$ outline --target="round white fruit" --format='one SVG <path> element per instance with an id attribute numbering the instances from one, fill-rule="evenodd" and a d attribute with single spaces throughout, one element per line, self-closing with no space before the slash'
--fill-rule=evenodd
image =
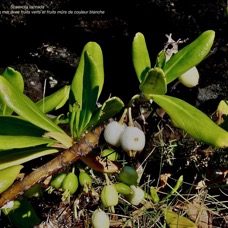
<path id="1" fill-rule="evenodd" d="M 106 127 L 104 131 L 104 137 L 105 141 L 111 145 L 116 146 L 120 146 L 120 139 L 121 135 L 125 129 L 126 128 L 126 124 L 122 124 L 116 121 L 112 121 L 114 122 L 109 123 Z"/>
<path id="2" fill-rule="evenodd" d="M 193 67 L 180 76 L 178 78 L 181 83 L 187 87 L 191 88 L 195 86 L 199 83 L 199 73 L 196 67 Z"/>
<path id="3" fill-rule="evenodd" d="M 125 196 L 125 197 L 131 204 L 136 206 L 140 204 L 143 200 L 145 197 L 144 191 L 138 186 L 133 185 L 131 186 L 130 187 L 132 191 L 132 193 L 129 193 L 131 194 Z"/>
<path id="4" fill-rule="evenodd" d="M 99 208 L 95 210 L 92 215 L 92 224 L 93 228 L 109 228 L 110 226 L 110 221 L 108 215 L 101 209 Z"/>
<path id="5" fill-rule="evenodd" d="M 143 150 L 143 149 L 145 145 L 145 135 L 143 131 L 136 127 L 132 126 L 127 126 L 124 131 L 121 135 L 120 139 L 120 143 L 123 150 L 127 152 L 132 151 L 139 151 Z"/>

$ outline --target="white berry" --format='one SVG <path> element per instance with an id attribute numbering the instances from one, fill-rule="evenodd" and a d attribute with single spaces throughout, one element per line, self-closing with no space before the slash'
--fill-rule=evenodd
<path id="1" fill-rule="evenodd" d="M 116 121 L 112 121 L 114 122 L 109 123 L 106 127 L 104 131 L 104 135 L 105 141 L 111 145 L 116 146 L 120 146 L 120 137 L 124 130 L 125 130 L 126 126 L 126 124 L 122 124 Z"/>
<path id="2" fill-rule="evenodd" d="M 130 187 L 132 191 L 132 193 L 129 193 L 131 194 L 125 196 L 125 197 L 131 204 L 136 206 L 140 204 L 143 200 L 145 197 L 144 191 L 138 186 L 132 185 Z"/>
<path id="3" fill-rule="evenodd" d="M 99 208 L 95 210 L 92 215 L 92 222 L 93 228 L 109 228 L 110 226 L 110 221 L 108 215 L 101 209 Z"/>
<path id="4" fill-rule="evenodd" d="M 139 151 L 143 150 L 143 149 L 145 145 L 145 135 L 143 131 L 136 127 L 132 126 L 127 126 L 129 127 L 126 127 L 120 138 L 120 141 L 122 149 L 127 152 L 132 151 Z"/>
<path id="5" fill-rule="evenodd" d="M 192 87 L 196 86 L 198 84 L 199 80 L 199 73 L 196 67 L 193 67 L 191 68 L 183 74 L 180 76 L 178 78 L 181 83 L 187 87 L 191 88 Z"/>

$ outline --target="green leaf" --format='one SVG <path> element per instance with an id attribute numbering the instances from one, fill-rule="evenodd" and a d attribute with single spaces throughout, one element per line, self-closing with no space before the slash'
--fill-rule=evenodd
<path id="1" fill-rule="evenodd" d="M 167 83 L 171 82 L 187 71 L 194 66 L 195 66 L 201 62 L 209 52 L 212 46 L 214 41 L 215 33 L 212 29 L 207 31 L 203 32 L 200 36 L 191 43 L 185 47 L 183 48 L 174 55 L 171 58 L 166 64 L 164 68 L 164 70 L 166 77 Z"/>
<path id="2" fill-rule="evenodd" d="M 10 136 L 0 135 L 0 152 L 1 154 L 1 150 L 7 150 L 17 148 L 23 148 L 35 146 L 45 144 L 52 144 L 56 143 L 56 140 L 49 139 L 40 137 L 26 136 Z"/>
<path id="3" fill-rule="evenodd" d="M 148 71 L 151 67 L 151 64 L 149 55 L 145 39 L 143 34 L 139 32 L 137 32 L 133 40 L 132 49 L 132 57 L 134 68 L 136 72 L 136 74 L 140 83 L 144 80 L 146 75 Z"/>
<path id="4" fill-rule="evenodd" d="M 16 179 L 18 175 L 20 172 L 20 170 L 24 167 L 21 165 L 15 165 L 13 166 L 7 168 L 1 169 L 0 170 L 0 193 L 4 192 L 5 190 L 11 186 Z"/>
<path id="5" fill-rule="evenodd" d="M 88 126 L 88 129 L 93 128 L 98 126 L 112 117 L 118 113 L 123 109 L 124 105 L 123 101 L 120 98 L 116 97 L 110 97 L 112 98 L 107 99 L 100 108 L 98 108 L 91 119 L 91 120 Z"/>
<path id="6" fill-rule="evenodd" d="M 158 105 L 164 109 L 166 113 L 170 116 L 174 124 L 185 131 L 190 135 L 196 139 L 207 144 L 212 145 L 223 148 L 224 147 L 228 147 L 228 132 L 221 128 L 215 123 L 205 114 L 198 109 L 184 101 L 180 99 L 165 95 L 151 95 L 151 97 Z"/>
<path id="7" fill-rule="evenodd" d="M 139 87 L 143 94 L 147 99 L 151 99 L 149 97 L 150 94 L 160 94 L 162 95 L 166 93 L 167 89 L 165 76 L 163 70 L 160 68 L 153 68 L 149 70 L 144 81 L 141 83 Z"/>
<path id="8" fill-rule="evenodd" d="M 35 104 L 35 103 L 15 87 L 12 86 L 6 79 L 1 76 L 0 77 L 0 96 L 2 99 L 13 111 L 26 120 L 39 127 L 47 131 L 57 132 L 61 132 L 64 133 L 64 131 L 59 127 L 52 122 Z"/>
<path id="9" fill-rule="evenodd" d="M 228 131 L 228 100 L 221 100 L 219 103 L 219 104 L 216 111 L 217 120 L 216 122 L 219 126 L 227 131 Z"/>
<path id="10" fill-rule="evenodd" d="M 150 193 L 151 199 L 154 204 L 158 204 L 160 200 L 159 196 L 158 195 L 157 191 L 152 185 L 150 188 Z"/>
<path id="11" fill-rule="evenodd" d="M 22 76 L 19 72 L 15 70 L 11 67 L 7 67 L 2 74 L 3 77 L 14 86 L 16 86 L 22 93 L 24 90 L 24 81 Z"/>
<path id="12" fill-rule="evenodd" d="M 52 138 L 56 140 L 62 144 L 64 146 L 66 147 L 64 148 L 68 148 L 71 147 L 74 143 L 73 139 L 69 136 L 68 135 L 57 132 L 48 132 L 46 133 L 45 133 L 43 137 L 50 138 Z"/>
<path id="13" fill-rule="evenodd" d="M 157 67 L 163 69 L 164 69 L 164 68 L 166 64 L 166 55 L 164 50 L 160 51 L 156 59 L 156 63 L 155 67 Z"/>
<path id="14" fill-rule="evenodd" d="M 170 228 L 197 228 L 197 225 L 187 218 L 180 215 L 170 210 L 164 209 L 163 210 L 166 222 L 169 227 Z"/>
<path id="15" fill-rule="evenodd" d="M 71 132 L 75 139 L 79 138 L 86 129 L 87 125 L 91 119 L 92 115 L 96 108 L 96 103 L 99 97 L 103 87 L 104 81 L 103 56 L 100 46 L 94 42 L 88 42 L 85 46 L 82 52 L 80 62 L 75 75 L 72 82 L 71 86 L 70 101 L 70 116 L 69 114 L 70 122 L 71 128 L 73 132 Z"/>
<path id="16" fill-rule="evenodd" d="M 19 199 L 20 205 L 20 207 L 9 213 L 8 216 L 11 222 L 14 226 L 14 227 L 21 228 L 21 227 L 26 228 L 31 228 L 36 226 L 34 225 L 37 225 L 41 223 L 41 219 L 38 216 L 30 201 L 25 198 L 21 198 Z"/>
<path id="17" fill-rule="evenodd" d="M 70 87 L 69 85 L 65 85 L 65 86 L 54 93 L 37 102 L 36 104 L 39 108 L 41 110 L 45 113 L 48 113 L 52 111 L 57 110 L 64 106 L 65 104 L 68 100 L 69 96 Z"/>
<path id="18" fill-rule="evenodd" d="M 19 165 L 37 158 L 52 154 L 59 152 L 60 151 L 56 148 L 51 148 L 40 146 L 36 146 L 38 147 L 32 147 L 20 149 L 7 150 L 3 151 L 0 152 L 0 170 L 14 165 Z"/>
<path id="19" fill-rule="evenodd" d="M 13 116 L 0 116 L 0 135 L 12 135 L 16 136 L 20 135 L 29 136 L 39 136 L 41 137 L 44 133 L 45 131 L 42 129 L 19 117 Z"/>
<path id="20" fill-rule="evenodd" d="M 2 75 L 8 82 L 14 86 L 16 86 L 22 93 L 24 90 L 24 81 L 22 75 L 17 71 L 10 67 L 7 67 L 2 74 Z M 13 112 L 13 110 L 8 107 L 7 106 L 1 98 L 0 99 L 0 115 L 11 115 Z"/>
<path id="21" fill-rule="evenodd" d="M 183 175 L 181 175 L 178 179 L 174 187 L 172 189 L 172 186 L 168 186 L 171 187 L 171 191 L 169 193 L 162 201 L 165 202 L 163 201 L 167 201 L 168 197 L 169 199 L 171 195 L 172 196 L 175 192 L 176 193 L 179 188 L 180 188 L 183 183 Z"/>

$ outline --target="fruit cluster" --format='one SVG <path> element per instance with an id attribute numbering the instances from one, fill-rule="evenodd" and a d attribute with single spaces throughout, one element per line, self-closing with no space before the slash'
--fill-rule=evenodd
<path id="1" fill-rule="evenodd" d="M 62 197 L 62 201 L 63 201 L 67 200 L 69 203 L 70 199 L 70 195 L 74 194 L 78 189 L 79 185 L 82 186 L 84 191 L 87 192 L 88 192 L 88 188 L 91 186 L 92 182 L 92 180 L 89 174 L 86 173 L 83 169 L 79 169 L 80 171 L 78 177 L 74 172 L 74 171 L 68 173 L 62 172 L 53 176 L 50 182 L 50 187 L 49 185 L 48 192 L 50 193 L 55 189 L 60 190 L 60 188 L 63 192 Z"/>
<path id="2" fill-rule="evenodd" d="M 145 145 L 145 136 L 144 132 L 140 129 L 138 127 L 134 126 L 131 115 L 131 111 L 129 108 L 129 121 L 128 126 L 122 121 L 122 117 L 119 122 L 117 121 L 110 122 L 106 127 L 104 131 L 104 137 L 106 142 L 111 145 L 117 147 L 121 146 L 123 150 L 127 152 L 130 157 L 135 157 L 136 153 L 142 151 Z M 124 114 L 122 115 L 125 115 L 125 111 Z"/>

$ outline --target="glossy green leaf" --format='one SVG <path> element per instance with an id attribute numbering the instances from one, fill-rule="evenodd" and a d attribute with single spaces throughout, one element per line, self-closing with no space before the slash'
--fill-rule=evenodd
<path id="1" fill-rule="evenodd" d="M 16 136 L 20 135 L 29 136 L 39 136 L 41 137 L 44 133 L 45 131 L 42 129 L 19 117 L 15 116 L 0 116 L 0 135 L 12 135 Z"/>
<path id="2" fill-rule="evenodd" d="M 143 94 L 147 99 L 151 99 L 149 97 L 150 94 L 160 94 L 162 95 L 166 93 L 167 89 L 165 76 L 163 70 L 160 68 L 153 68 L 149 70 L 144 81 L 140 84 L 139 88 L 143 93 Z"/>
<path id="3" fill-rule="evenodd" d="M 64 133 L 64 131 L 50 120 L 35 104 L 35 103 L 15 87 L 10 84 L 4 77 L 0 76 L 0 96 L 2 99 L 13 111 L 26 120 L 39 127 L 47 131 L 57 132 L 61 132 Z"/>
<path id="4" fill-rule="evenodd" d="M 16 166 L 7 167 L 9 168 L 0 169 L 0 193 L 4 192 L 5 190 L 11 186 L 16 179 L 18 175 L 20 172 L 20 170 L 24 167 L 21 165 L 14 165 Z"/>
<path id="5" fill-rule="evenodd" d="M 68 100 L 69 96 L 70 87 L 69 85 L 65 85 L 65 86 L 54 93 L 37 102 L 36 104 L 39 108 L 41 110 L 45 113 L 48 113 L 52 111 L 57 110 L 64 106 L 65 104 Z"/>
<path id="6" fill-rule="evenodd" d="M 12 136 L 0 135 L 0 150 L 6 150 L 17 148 L 24 148 L 29 147 L 46 144 L 53 144 L 57 141 L 55 140 L 46 138 L 29 136 Z M 1 151 L 0 152 L 1 154 Z"/>
<path id="7" fill-rule="evenodd" d="M 180 99 L 173 97 L 165 95 L 152 95 L 151 97 L 158 105 L 164 109 L 166 113 L 170 116 L 174 124 L 185 131 L 190 135 L 196 139 L 207 144 L 212 145 L 223 148 L 224 147 L 228 147 L 228 132 L 221 128 L 215 123 L 205 114 L 198 109 L 184 101 Z"/>
<path id="8" fill-rule="evenodd" d="M 102 51 L 100 47 L 97 43 L 93 42 L 88 42 L 85 46 L 82 52 L 80 62 L 75 75 L 72 82 L 71 86 L 70 101 L 70 116 L 69 114 L 70 121 L 70 125 L 74 126 L 70 128 L 73 130 L 72 134 L 74 138 L 79 138 L 86 129 L 87 125 L 91 119 L 92 115 L 96 108 L 96 103 L 99 97 L 103 87 L 104 81 L 103 56 Z"/>
<path id="9" fill-rule="evenodd" d="M 67 148 L 71 147 L 74 143 L 73 139 L 69 136 L 68 135 L 57 132 L 48 132 L 44 134 L 43 137 L 52 138 L 56 140 L 62 144 L 65 148 Z"/>
<path id="10" fill-rule="evenodd" d="M 144 80 L 146 75 L 148 71 L 151 67 L 151 64 L 149 55 L 145 39 L 144 35 L 142 33 L 138 32 L 135 36 L 133 40 L 132 49 L 132 57 L 134 68 L 136 72 L 136 74 L 140 83 Z"/>
<path id="11" fill-rule="evenodd" d="M 22 76 L 21 73 L 15 70 L 11 67 L 7 67 L 3 72 L 2 75 L 4 78 L 14 86 L 16 86 L 19 90 L 23 92 L 24 90 L 24 81 Z"/>
<path id="12" fill-rule="evenodd" d="M 21 198 L 19 199 L 20 203 L 20 207 L 9 213 L 8 216 L 10 220 L 13 225 L 13 227 L 20 228 L 30 228 L 35 227 L 35 226 L 40 224 L 41 223 L 41 219 L 38 216 L 30 201 L 28 199 L 24 198 Z"/>
<path id="13" fill-rule="evenodd" d="M 216 112 L 217 119 L 216 122 L 218 125 L 227 131 L 228 131 L 228 100 L 221 100 L 218 105 Z"/>
<path id="14" fill-rule="evenodd" d="M 156 59 L 156 63 L 155 67 L 157 67 L 163 69 L 164 69 L 164 68 L 166 64 L 166 55 L 163 49 L 162 51 L 160 51 Z"/>
<path id="15" fill-rule="evenodd" d="M 170 59 L 166 64 L 164 68 L 164 70 L 166 77 L 167 83 L 170 83 L 188 70 L 194 66 L 195 66 L 201 62 L 209 52 L 212 46 L 214 41 L 215 33 L 212 29 L 207 31 L 203 32 L 200 36 L 191 43 L 185 47 L 183 48 L 170 58 Z"/>
<path id="16" fill-rule="evenodd" d="M 197 228 L 197 225 L 194 223 L 189 219 L 174 212 L 170 210 L 164 209 L 163 210 L 166 222 L 169 227 L 170 228 Z"/>
<path id="17" fill-rule="evenodd" d="M 7 67 L 2 74 L 2 75 L 8 82 L 14 86 L 16 86 L 22 93 L 24 90 L 24 81 L 22 76 L 19 72 L 15 70 L 11 67 Z M 13 110 L 8 107 L 0 97 L 0 115 L 11 115 L 13 112 Z"/>
<path id="18" fill-rule="evenodd" d="M 122 100 L 120 98 L 116 97 L 112 97 L 108 99 L 107 99 L 100 108 L 99 107 L 95 113 L 94 111 L 94 114 L 88 126 L 88 129 L 98 126 L 106 121 L 118 113 L 124 108 L 124 104 Z"/>
<path id="19" fill-rule="evenodd" d="M 34 147 L 19 149 L 10 150 L 2 151 L 0 153 L 0 170 L 14 165 L 19 165 L 37 158 L 52 154 L 59 152 L 60 151 L 56 148 L 51 148 L 39 146 L 35 147 Z"/>

